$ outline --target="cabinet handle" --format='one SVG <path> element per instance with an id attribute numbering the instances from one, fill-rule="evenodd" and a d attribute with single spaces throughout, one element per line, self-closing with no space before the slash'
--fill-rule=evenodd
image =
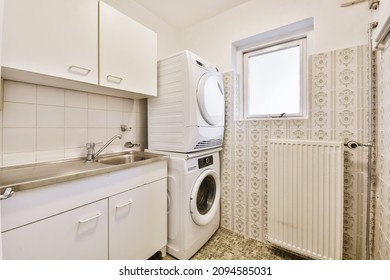
<path id="1" fill-rule="evenodd" d="M 107 75 L 107 81 L 119 84 L 122 82 L 123 78 L 116 76 L 111 75 Z"/>
<path id="2" fill-rule="evenodd" d="M 85 75 L 88 75 L 91 71 L 91 69 L 86 68 L 74 65 L 70 65 L 68 69 L 70 73 L 71 72 L 78 74 L 87 76 Z"/>
<path id="3" fill-rule="evenodd" d="M 81 220 L 79 220 L 79 223 L 85 223 L 91 221 L 91 220 L 99 218 L 102 214 L 101 213 L 97 213 L 97 214 L 89 218 Z"/>
<path id="4" fill-rule="evenodd" d="M 131 200 L 122 204 L 116 205 L 116 208 L 121 208 L 133 203 L 133 201 Z"/>

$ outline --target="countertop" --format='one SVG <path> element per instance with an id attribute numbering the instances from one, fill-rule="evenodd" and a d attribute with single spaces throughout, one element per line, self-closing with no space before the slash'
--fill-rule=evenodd
<path id="1" fill-rule="evenodd" d="M 21 191 L 61 182 L 107 173 L 144 165 L 163 160 L 167 160 L 167 156 L 157 154 L 140 152 L 135 152 L 147 155 L 147 159 L 134 162 L 115 165 L 110 165 L 97 162 L 86 162 L 84 158 L 58 161 L 23 165 L 0 168 L 0 194 L 3 194 L 6 188 L 12 188 L 13 191 Z M 104 157 L 114 156 L 119 154 L 113 154 L 111 155 L 104 155 Z"/>

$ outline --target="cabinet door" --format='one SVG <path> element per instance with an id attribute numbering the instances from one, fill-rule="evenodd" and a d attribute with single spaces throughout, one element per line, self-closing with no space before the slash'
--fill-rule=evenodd
<path id="1" fill-rule="evenodd" d="M 157 95 L 157 35 L 153 32 L 130 18 L 104 3 L 100 2 L 100 65 L 100 85 L 149 95 Z"/>
<path id="2" fill-rule="evenodd" d="M 99 201 L 31 224 L 8 231 L 2 233 L 3 241 L 3 253 L 4 259 L 54 259 L 58 260 L 73 259 L 108 259 L 108 217 L 107 219 L 108 204 L 107 199 Z"/>
<path id="3" fill-rule="evenodd" d="M 58 1 L 48 0 L 4 0 L 4 21 L 2 59 L 2 65 L 8 67 L 37 73 L 95 84 L 98 84 L 98 0 L 62 0 Z"/>
<path id="4" fill-rule="evenodd" d="M 109 259 L 147 259 L 167 244 L 167 195 L 166 178 L 137 188 L 111 197 L 109 199 Z"/>

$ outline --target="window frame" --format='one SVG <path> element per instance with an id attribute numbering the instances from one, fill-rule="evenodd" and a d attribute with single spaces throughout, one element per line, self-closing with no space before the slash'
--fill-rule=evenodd
<path id="1" fill-rule="evenodd" d="M 281 41 L 273 42 L 269 44 L 257 45 L 249 49 L 245 49 L 241 51 L 242 59 L 242 70 L 243 95 L 242 94 L 243 102 L 243 117 L 248 120 L 259 119 L 261 120 L 273 118 L 287 118 L 294 119 L 307 118 L 307 46 L 306 48 L 307 40 L 307 35 Z M 248 89 L 248 79 L 247 74 L 249 73 L 248 64 L 248 59 L 251 57 L 291 48 L 299 45 L 300 55 L 300 76 L 299 83 L 300 87 L 299 100 L 299 113 L 286 113 L 282 112 L 273 114 L 249 114 L 249 105 L 250 99 Z"/>

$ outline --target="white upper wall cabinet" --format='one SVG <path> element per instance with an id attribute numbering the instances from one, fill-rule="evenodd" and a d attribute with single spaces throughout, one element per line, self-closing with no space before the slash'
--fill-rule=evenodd
<path id="1" fill-rule="evenodd" d="M 98 0 L 5 0 L 4 13 L 4 25 L 2 59 L 3 78 L 20 81 L 130 98 L 141 98 L 157 95 L 157 34 L 106 4 Z"/>
<path id="2" fill-rule="evenodd" d="M 141 93 L 147 93 L 150 95 L 157 95 L 157 35 L 142 25 L 104 3 L 100 1 L 100 85 Z"/>
<path id="3" fill-rule="evenodd" d="M 94 84 L 98 84 L 98 0 L 69 0 L 63 1 L 41 0 L 6 0 L 4 6 L 3 54 L 2 65 L 11 68 L 17 69 Z"/>

